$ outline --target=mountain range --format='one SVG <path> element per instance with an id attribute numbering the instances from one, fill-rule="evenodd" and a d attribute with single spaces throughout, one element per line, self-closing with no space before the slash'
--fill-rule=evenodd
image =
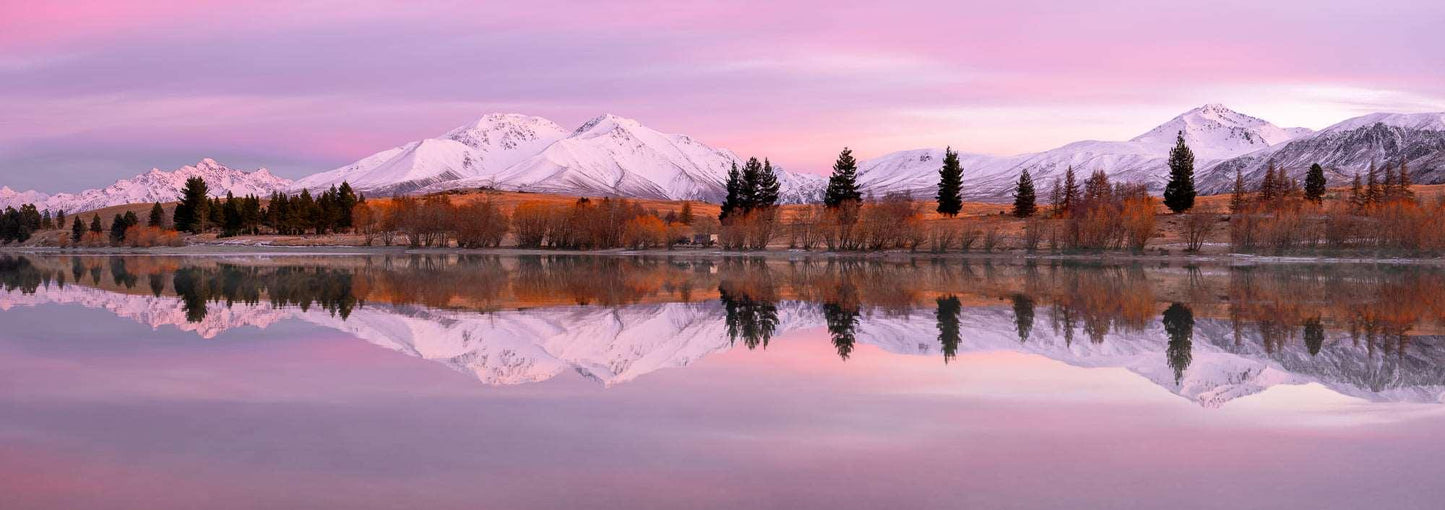
<path id="1" fill-rule="evenodd" d="M 451 130 L 438 137 L 415 141 L 367 156 L 351 164 L 290 181 L 261 170 L 233 170 L 210 159 L 170 172 L 156 170 L 98 189 L 53 195 L 0 188 L 0 207 L 33 202 L 45 209 L 79 212 L 118 204 L 173 200 L 186 177 L 202 176 L 215 194 L 268 194 L 272 191 L 318 190 L 345 182 L 372 196 L 479 188 L 595 196 L 721 201 L 729 168 L 743 159 L 728 149 L 713 147 L 687 135 L 662 133 L 634 120 L 609 114 L 595 117 L 570 132 L 551 120 L 519 114 L 487 114 L 475 122 Z M 1445 183 L 1445 113 L 1396 114 L 1378 113 L 1349 119 L 1318 131 L 1302 128 L 1284 128 L 1214 103 L 1192 109 L 1127 141 L 1080 141 L 1042 152 L 1005 156 L 961 152 L 966 199 L 998 202 L 1009 198 L 1019 174 L 1026 169 L 1043 190 L 1072 166 L 1081 176 L 1102 169 L 1115 180 L 1142 182 L 1155 191 L 1162 190 L 1167 174 L 1165 160 L 1180 132 L 1196 155 L 1196 186 L 1204 193 L 1227 192 L 1237 171 L 1250 182 L 1258 181 L 1271 161 L 1299 180 L 1312 162 L 1324 165 L 1331 185 L 1346 185 L 1355 172 L 1365 172 L 1370 165 L 1408 163 L 1414 183 Z M 943 148 L 924 148 L 891 153 L 859 162 L 859 184 L 869 194 L 907 193 L 918 199 L 935 195 Z M 778 169 L 784 203 L 817 201 L 827 183 L 822 175 Z"/>
<path id="2" fill-rule="evenodd" d="M 252 194 L 264 197 L 274 191 L 289 190 L 292 186 L 291 180 L 275 176 L 265 169 L 246 171 L 230 168 L 207 157 L 196 164 L 169 171 L 154 169 L 129 179 L 120 180 L 104 188 L 86 190 L 79 193 L 61 193 L 50 195 L 36 191 L 17 192 L 7 187 L 0 187 L 0 207 L 18 207 L 22 204 L 33 203 L 41 210 L 62 211 L 72 213 L 89 211 L 117 205 L 176 201 L 186 179 L 199 176 L 207 182 L 211 196 L 222 197 L 229 191 L 237 196 Z"/>

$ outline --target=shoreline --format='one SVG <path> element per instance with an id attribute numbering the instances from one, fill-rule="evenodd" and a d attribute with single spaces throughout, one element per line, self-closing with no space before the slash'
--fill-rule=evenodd
<path id="1" fill-rule="evenodd" d="M 1170 253 L 1136 254 L 1124 252 L 1080 253 L 1026 252 L 1016 251 L 976 252 L 881 251 L 863 252 L 810 251 L 791 249 L 751 251 L 730 251 L 717 248 L 573 250 L 531 249 L 501 247 L 473 249 L 461 248 L 412 248 L 404 246 L 297 246 L 225 244 L 195 244 L 182 247 L 127 248 L 121 247 L 98 247 L 66 248 L 35 246 L 0 246 L 0 254 L 105 256 L 126 255 L 157 256 L 353 256 L 399 255 L 577 256 L 696 258 L 757 258 L 799 260 L 822 259 L 898 260 L 972 260 L 988 262 L 1051 261 L 1124 263 L 1170 263 L 1244 266 L 1262 264 L 1369 264 L 1445 266 L 1445 258 L 1362 256 L 1289 255 L 1264 255 L 1229 253 L 1194 254 Z"/>

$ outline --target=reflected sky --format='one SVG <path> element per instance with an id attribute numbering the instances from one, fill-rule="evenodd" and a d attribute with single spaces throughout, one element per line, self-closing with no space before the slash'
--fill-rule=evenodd
<path id="1" fill-rule="evenodd" d="M 435 324 L 483 315 L 505 324 L 509 315 L 593 309 L 574 305 L 481 311 L 364 300 L 345 321 L 322 308 L 264 323 L 217 329 L 209 338 L 183 325 L 140 322 L 132 301 L 149 293 L 72 284 L 75 291 L 97 291 L 111 301 L 55 300 L 20 303 L 20 290 L 9 291 L 0 318 L 0 487 L 10 508 L 415 508 L 883 508 L 1158 508 L 1366 507 L 1435 508 L 1445 492 L 1436 481 L 1445 457 L 1435 433 L 1445 422 L 1437 402 L 1347 396 L 1318 382 L 1274 385 L 1211 407 L 1182 396 L 1161 357 L 1155 371 L 1083 363 L 1108 352 L 1083 351 L 1071 358 L 1046 348 L 970 348 L 992 344 L 989 328 L 1015 326 L 1013 302 L 982 302 L 963 293 L 961 349 L 946 364 L 939 352 L 936 301 L 922 298 L 918 310 L 860 312 L 857 342 L 844 362 L 828 325 L 819 307 L 782 300 L 778 331 L 763 348 L 727 341 L 725 324 L 703 328 L 722 347 L 612 384 L 599 384 L 600 368 L 584 374 L 574 367 L 538 381 L 488 385 L 444 356 L 419 356 L 337 326 L 371 324 L 367 314 L 387 314 Z M 1135 336 L 1165 345 L 1158 315 L 1140 333 L 1111 332 L 1100 346 L 1075 339 L 1078 348 L 1125 350 Z M 1051 330 L 1042 296 L 1028 345 L 1063 341 Z M 1194 332 L 1196 366 L 1209 366 L 1208 326 Z M 636 303 L 602 307 L 616 316 L 667 309 Z M 577 339 L 564 336 L 537 344 L 582 366 L 583 357 L 550 343 Z M 714 297 L 695 302 L 710 316 L 726 310 Z M 478 330 L 441 328 L 408 337 L 421 346 L 429 334 Z M 1282 368 L 1287 350 L 1259 358 Z M 1196 321 L 1203 324 L 1214 314 L 1197 305 Z M 1333 334 L 1322 352 L 1347 346 Z M 273 311 L 265 302 L 230 308 Z M 1013 329 L 995 335 L 1020 345 Z M 1428 339 L 1416 338 L 1408 349 L 1429 347 Z M 180 306 L 168 287 L 165 304 Z M 899 346 L 922 343 L 924 353 Z"/>

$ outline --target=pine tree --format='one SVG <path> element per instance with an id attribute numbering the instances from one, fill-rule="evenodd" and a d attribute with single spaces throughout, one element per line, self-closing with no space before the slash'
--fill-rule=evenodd
<path id="1" fill-rule="evenodd" d="M 147 226 L 155 228 L 164 228 L 164 212 L 163 207 L 159 202 L 155 202 L 150 211 Z"/>
<path id="2" fill-rule="evenodd" d="M 58 228 L 64 228 L 66 216 L 64 209 L 59 209 L 55 217 L 55 223 Z"/>
<path id="3" fill-rule="evenodd" d="M 735 161 L 731 167 L 726 184 L 726 195 L 719 214 L 719 221 L 725 221 L 735 213 L 740 212 L 741 206 L 740 202 L 742 193 L 743 183 L 740 171 Z"/>
<path id="4" fill-rule="evenodd" d="M 1080 202 L 1081 196 L 1079 185 L 1076 179 L 1074 170 L 1070 164 L 1067 168 L 1064 180 L 1063 189 L 1063 193 L 1062 212 L 1066 214 L 1073 212 Z"/>
<path id="5" fill-rule="evenodd" d="M 1306 199 L 1317 204 L 1321 204 L 1326 190 L 1326 180 L 1322 166 L 1316 163 L 1312 164 L 1307 175 L 1304 189 Z"/>
<path id="6" fill-rule="evenodd" d="M 1231 214 L 1240 214 L 1244 212 L 1248 205 L 1245 181 L 1240 170 L 1237 169 L 1232 191 L 1231 195 L 1230 208 Z"/>
<path id="7" fill-rule="evenodd" d="M 961 192 L 961 184 L 962 170 L 957 154 L 948 147 L 945 151 L 943 163 L 939 171 L 939 185 L 937 195 L 937 213 L 951 217 L 956 216 L 961 210 L 962 203 Z"/>
<path id="8" fill-rule="evenodd" d="M 1191 149 L 1187 145 L 1180 130 L 1177 136 L 1176 145 L 1170 152 L 1168 163 L 1170 170 L 1170 177 L 1163 193 L 1163 201 L 1170 210 L 1177 214 L 1187 211 L 1192 208 L 1197 194 L 1194 185 L 1194 156 Z"/>
<path id="9" fill-rule="evenodd" d="M 335 229 L 339 231 L 344 231 L 349 230 L 352 226 L 352 211 L 357 204 L 359 200 L 353 189 L 348 183 L 344 180 L 337 192 L 336 203 L 338 216 L 336 217 Z"/>
<path id="10" fill-rule="evenodd" d="M 777 176 L 769 161 L 765 158 L 763 165 L 756 181 L 755 189 L 753 190 L 754 208 L 771 208 L 776 206 L 780 198 L 780 184 L 777 179 Z"/>
<path id="11" fill-rule="evenodd" d="M 93 233 L 98 234 L 104 232 L 104 228 L 101 219 L 98 214 L 94 214 L 89 226 L 89 231 Z"/>
<path id="12" fill-rule="evenodd" d="M 126 230 L 125 222 L 121 214 L 116 214 L 112 220 L 109 236 L 111 244 L 119 244 L 124 240 L 125 228 Z"/>
<path id="13" fill-rule="evenodd" d="M 857 165 L 856 161 L 852 155 L 851 150 L 845 147 L 840 153 L 830 176 L 823 203 L 830 208 L 836 208 L 841 206 L 846 202 L 861 202 L 862 195 L 858 188 L 856 180 Z"/>
<path id="14" fill-rule="evenodd" d="M 73 218 L 73 223 L 71 227 L 71 238 L 73 242 L 79 242 L 83 237 L 87 229 L 78 215 Z"/>
<path id="15" fill-rule="evenodd" d="M 188 178 L 181 192 L 181 198 L 173 213 L 173 225 L 176 230 L 199 234 L 205 230 L 209 214 L 208 186 L 202 178 L 198 177 Z"/>
<path id="16" fill-rule="evenodd" d="M 749 213 L 757 207 L 759 198 L 758 195 L 762 171 L 762 164 L 754 157 L 750 157 L 744 166 L 742 173 L 742 184 L 739 195 L 739 206 L 744 214 Z"/>
<path id="17" fill-rule="evenodd" d="M 43 214 L 41 224 L 41 228 L 47 230 L 54 229 L 55 225 L 54 221 L 48 209 L 46 209 Z"/>
<path id="18" fill-rule="evenodd" d="M 1026 218 L 1031 216 L 1035 213 L 1036 207 L 1035 198 L 1035 189 L 1031 177 L 1026 169 L 1020 175 L 1016 189 L 1012 213 L 1015 217 L 1022 218 Z"/>

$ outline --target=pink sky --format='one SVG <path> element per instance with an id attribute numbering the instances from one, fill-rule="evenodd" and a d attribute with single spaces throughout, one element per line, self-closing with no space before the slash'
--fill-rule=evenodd
<path id="1" fill-rule="evenodd" d="M 129 2 L 0 2 L 0 159 L 0 185 L 66 192 L 100 185 L 154 167 L 171 168 L 210 156 L 241 167 L 267 166 L 291 178 L 334 167 L 406 141 L 439 134 L 493 110 L 534 114 L 571 126 L 605 111 L 631 117 L 663 131 L 684 133 L 743 154 L 769 157 L 789 168 L 822 173 L 844 144 L 865 158 L 907 148 L 950 145 L 966 151 L 1005 154 L 1042 150 L 1080 139 L 1127 139 L 1199 104 L 1218 102 L 1282 125 L 1318 128 L 1369 111 L 1445 111 L 1445 4 L 1430 2 L 1233 1 L 1184 3 L 1147 1 L 1081 2 L 521 2 Z"/>

